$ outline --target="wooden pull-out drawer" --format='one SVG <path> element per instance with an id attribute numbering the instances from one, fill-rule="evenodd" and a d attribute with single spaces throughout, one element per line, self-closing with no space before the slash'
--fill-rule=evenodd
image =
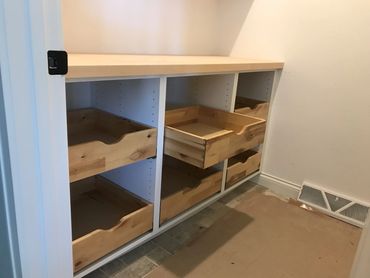
<path id="1" fill-rule="evenodd" d="M 265 120 L 235 113 L 231 113 L 220 110 L 199 106 L 193 106 L 167 111 L 166 115 L 165 144 L 165 154 L 204 169 L 216 164 L 230 157 L 247 150 L 255 147 L 263 142 L 265 132 L 266 124 Z"/>
<path id="2" fill-rule="evenodd" d="M 69 153 L 69 167 L 70 181 L 72 182 L 141 160 L 151 157 L 156 155 L 156 144 L 157 132 L 155 128 L 148 127 L 97 109 L 81 109 L 68 112 L 68 131 Z"/>
<path id="3" fill-rule="evenodd" d="M 153 205 L 145 202 L 134 196 L 122 188 L 103 178 L 97 176 L 82 180 L 71 184 L 71 199 L 73 242 L 73 249 L 74 271 L 77 271 L 128 242 L 152 229 L 153 209 Z"/>
<path id="4" fill-rule="evenodd" d="M 228 164 L 226 180 L 226 186 L 227 188 L 231 186 L 241 180 L 253 173 L 259 170 L 260 163 L 261 159 L 261 153 L 251 150 L 247 151 L 233 157 L 228 160 Z"/>
<path id="5" fill-rule="evenodd" d="M 160 221 L 162 223 L 188 209 L 213 195 L 221 190 L 222 174 L 221 170 L 211 167 L 205 170 L 193 166 L 168 156 L 164 156 L 162 180 L 161 206 Z"/>
<path id="6" fill-rule="evenodd" d="M 236 98 L 235 108 L 235 112 L 238 113 L 251 116 L 262 119 L 267 120 L 268 113 L 269 109 L 269 103 L 267 102 L 257 100 L 238 96 Z"/>

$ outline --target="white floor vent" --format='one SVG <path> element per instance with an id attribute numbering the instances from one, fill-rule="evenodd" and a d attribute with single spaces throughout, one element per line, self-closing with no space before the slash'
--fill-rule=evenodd
<path id="1" fill-rule="evenodd" d="M 369 204 L 352 199 L 348 197 L 342 196 L 332 192 L 328 192 L 324 189 L 310 184 L 304 183 L 300 191 L 298 199 L 301 202 L 332 216 L 342 220 L 360 227 L 363 227 L 366 221 L 369 209 Z"/>

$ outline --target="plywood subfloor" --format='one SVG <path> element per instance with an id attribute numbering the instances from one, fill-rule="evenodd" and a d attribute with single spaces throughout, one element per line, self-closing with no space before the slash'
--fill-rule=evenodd
<path id="1" fill-rule="evenodd" d="M 149 277 L 153 278 L 185 277 L 206 278 L 211 277 L 242 278 L 348 278 L 356 246 L 360 236 L 360 229 L 323 215 L 307 211 L 272 196 L 270 192 L 249 182 L 242 185 L 221 199 L 192 217 L 150 241 L 115 260 L 86 276 L 90 278 L 106 278 Z"/>
<path id="2" fill-rule="evenodd" d="M 245 194 L 235 207 L 229 210 L 213 225 L 207 229 L 173 256 L 168 257 L 163 264 L 153 270 L 147 277 L 153 278 L 174 277 L 216 277 L 287 278 L 348 278 L 361 230 L 355 227 L 332 218 L 316 213 L 310 212 L 272 196 L 267 196 L 262 192 L 254 191 Z"/>

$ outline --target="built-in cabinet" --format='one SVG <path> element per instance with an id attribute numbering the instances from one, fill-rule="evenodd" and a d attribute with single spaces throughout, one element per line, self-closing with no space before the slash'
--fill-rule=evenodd
<path id="1" fill-rule="evenodd" d="M 268 125 L 268 114 L 271 108 L 274 82 L 277 71 L 282 69 L 282 63 L 240 60 L 230 58 L 192 57 L 139 57 L 119 55 L 71 55 L 72 60 L 66 86 L 68 138 L 69 146 L 69 167 L 72 217 L 74 271 L 79 277 L 163 232 L 218 199 L 226 193 L 259 173 L 265 136 Z"/>

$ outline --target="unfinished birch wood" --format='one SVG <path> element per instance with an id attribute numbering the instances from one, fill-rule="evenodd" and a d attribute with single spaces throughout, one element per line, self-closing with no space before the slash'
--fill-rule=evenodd
<path id="1" fill-rule="evenodd" d="M 222 175 L 222 171 L 211 167 L 205 170 L 190 165 L 168 156 L 165 156 L 163 165 L 161 202 L 160 223 L 162 223 L 181 213 L 220 191 L 221 189 Z"/>
<path id="2" fill-rule="evenodd" d="M 233 157 L 229 158 L 226 179 L 226 188 L 229 187 L 253 173 L 259 170 L 261 158 L 261 153 L 251 150 L 247 150 L 249 151 L 244 152 Z"/>
<path id="3" fill-rule="evenodd" d="M 203 169 L 216 164 L 230 157 L 247 150 L 255 147 L 263 142 L 266 124 L 265 120 L 248 116 L 200 106 L 193 106 L 167 111 L 166 112 L 165 121 L 166 126 L 165 131 L 165 154 L 173 157 Z"/>
<path id="4" fill-rule="evenodd" d="M 178 75 L 191 74 L 247 72 L 269 71 L 282 69 L 284 64 L 278 61 L 267 61 L 221 56 L 167 56 L 145 55 L 130 55 L 108 54 L 68 54 L 68 70 L 67 79 L 105 78 L 141 76 Z"/>
<path id="5" fill-rule="evenodd" d="M 267 120 L 268 113 L 269 109 L 269 103 L 267 102 L 257 100 L 238 96 L 236 97 L 235 108 L 235 112 L 238 113 L 255 117 Z"/>
<path id="6" fill-rule="evenodd" d="M 105 255 L 148 231 L 152 229 L 153 205 L 145 202 L 134 196 L 120 187 L 101 177 L 91 177 L 71 184 L 71 201 L 73 241 L 73 250 L 74 272 L 79 270 Z"/>
<path id="7" fill-rule="evenodd" d="M 68 131 L 69 153 L 69 167 L 70 181 L 72 182 L 141 160 L 151 157 L 156 155 L 156 144 L 157 132 L 155 128 L 145 126 L 96 109 L 81 109 L 68 112 Z"/>

